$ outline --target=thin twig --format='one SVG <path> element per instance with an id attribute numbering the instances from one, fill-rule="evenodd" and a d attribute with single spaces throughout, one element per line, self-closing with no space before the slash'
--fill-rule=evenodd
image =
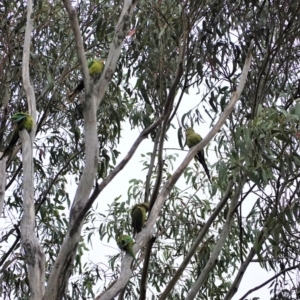
<path id="1" fill-rule="evenodd" d="M 239 198 L 241 194 L 246 181 L 246 176 L 242 177 L 233 197 L 232 198 L 228 213 L 226 219 L 226 221 L 224 225 L 219 239 L 212 252 L 210 257 L 193 287 L 190 290 L 185 300 L 191 300 L 195 298 L 198 292 L 207 279 L 210 273 L 213 269 L 220 253 L 223 247 L 230 232 L 231 227 L 233 223 L 234 217 L 234 212 Z"/>
<path id="2" fill-rule="evenodd" d="M 251 54 L 253 43 L 251 42 L 249 50 L 241 76 L 237 91 L 233 93 L 230 101 L 215 126 L 201 142 L 192 148 L 190 150 L 185 158 L 178 168 L 175 171 L 162 188 L 157 198 L 149 216 L 146 225 L 142 231 L 142 232 L 137 235 L 136 242 L 132 248 L 135 253 L 145 245 L 151 237 L 153 228 L 156 222 L 161 209 L 170 192 L 190 162 L 198 152 L 206 146 L 221 128 L 232 111 L 242 92 L 244 87 L 251 62 Z M 123 258 L 121 273 L 118 279 L 112 289 L 108 290 L 100 297 L 96 297 L 97 300 L 109 300 L 116 296 L 129 279 L 131 275 L 130 264 L 132 259 L 127 255 Z M 167 106 L 165 110 L 169 110 Z M 170 91 L 171 94 L 172 89 Z"/>
<path id="3" fill-rule="evenodd" d="M 66 10 L 69 16 L 70 22 L 75 38 L 75 43 L 77 51 L 78 59 L 82 70 L 84 83 L 86 94 L 90 94 L 90 79 L 89 72 L 86 60 L 83 42 L 81 35 L 76 11 L 69 0 L 63 0 Z"/>
<path id="4" fill-rule="evenodd" d="M 273 276 L 269 279 L 260 285 L 256 286 L 255 288 L 251 289 L 238 300 L 244 300 L 249 295 L 253 292 L 257 290 L 258 290 L 271 282 L 275 279 L 284 274 L 294 269 L 298 269 L 300 266 L 300 264 L 293 266 L 283 270 L 277 274 Z"/>

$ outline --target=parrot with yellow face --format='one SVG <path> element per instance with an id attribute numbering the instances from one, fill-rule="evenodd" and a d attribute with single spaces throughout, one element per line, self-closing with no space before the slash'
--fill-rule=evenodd
<path id="1" fill-rule="evenodd" d="M 133 235 L 135 238 L 135 235 L 142 231 L 142 227 L 143 227 L 146 221 L 146 214 L 149 210 L 149 203 L 143 202 L 145 203 L 139 203 L 133 206 L 132 210 L 131 211 L 132 224 L 133 230 Z"/>
<path id="2" fill-rule="evenodd" d="M 118 237 L 117 240 L 118 247 L 123 251 L 124 251 L 128 254 L 137 262 L 137 261 L 133 252 L 132 245 L 133 247 L 134 241 L 130 236 L 126 235 L 122 235 Z"/>
<path id="3" fill-rule="evenodd" d="M 88 66 L 89 70 L 89 74 L 93 77 L 98 74 L 99 75 L 101 74 L 104 68 L 104 61 L 102 60 L 98 60 L 94 59 L 90 61 L 89 60 Z M 73 100 L 76 96 L 78 94 L 84 89 L 84 82 L 85 81 L 81 80 L 75 89 L 71 92 L 70 92 L 68 96 L 69 100 Z"/>
<path id="4" fill-rule="evenodd" d="M 201 142 L 202 138 L 200 135 L 194 132 L 193 128 L 190 127 L 185 130 L 186 139 L 186 143 L 189 148 L 191 148 Z M 195 159 L 199 161 L 203 167 L 206 174 L 210 182 L 211 182 L 211 179 L 208 167 L 207 167 L 204 156 L 204 150 L 202 149 L 196 154 Z"/>
<path id="5" fill-rule="evenodd" d="M 11 139 L 9 143 L 9 144 L 4 151 L 2 156 L 1 159 L 5 156 L 9 154 L 8 153 L 12 151 L 17 142 L 19 138 L 19 131 L 25 129 L 29 132 L 30 132 L 33 127 L 34 123 L 34 122 L 32 118 L 28 113 L 18 112 L 19 113 L 15 113 L 12 117 L 12 122 L 15 124 L 13 132 L 11 134 Z"/>

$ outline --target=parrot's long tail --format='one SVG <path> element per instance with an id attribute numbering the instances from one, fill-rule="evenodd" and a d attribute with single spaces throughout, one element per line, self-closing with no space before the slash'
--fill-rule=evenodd
<path id="1" fill-rule="evenodd" d="M 9 144 L 4 151 L 0 159 L 1 161 L 5 156 L 9 155 L 9 154 L 13 149 L 18 140 L 19 136 L 18 133 L 15 133 L 12 138 Z"/>
<path id="2" fill-rule="evenodd" d="M 137 236 L 135 235 L 142 231 L 143 224 L 142 223 L 143 216 L 142 214 L 142 210 L 138 207 L 133 211 L 132 216 L 132 221 L 133 233 L 133 237 Z"/>
<path id="3" fill-rule="evenodd" d="M 207 176 L 211 184 L 211 179 L 210 175 L 209 170 L 206 164 L 205 159 L 202 153 L 200 151 L 196 156 L 198 160 L 201 164 L 202 165 Z"/>
<path id="4" fill-rule="evenodd" d="M 70 93 L 68 96 L 68 99 L 71 101 L 75 98 L 77 94 L 81 92 L 84 88 L 84 82 L 82 79 L 75 89 L 71 92 Z"/>

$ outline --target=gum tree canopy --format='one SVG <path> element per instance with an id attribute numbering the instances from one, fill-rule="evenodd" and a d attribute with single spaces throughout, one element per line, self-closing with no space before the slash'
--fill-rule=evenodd
<path id="1" fill-rule="evenodd" d="M 0 152 L 5 152 L 14 131 L 12 116 L 19 112 L 28 113 L 34 121 L 30 129 L 17 128 L 17 141 L 0 162 L 0 209 L 1 213 L 0 262 L 0 289 L 3 299 L 57 300 L 62 299 L 233 299 L 251 265 L 269 272 L 258 287 L 249 281 L 241 299 L 255 299 L 252 292 L 261 288 L 269 289 L 269 299 L 295 299 L 299 297 L 298 277 L 300 164 L 299 148 L 300 88 L 300 2 L 281 0 L 268 1 L 258 0 L 225 1 L 169 0 L 137 1 L 133 0 L 99 1 L 16 0 L 0 2 L 0 115 Z M 137 262 L 127 253 L 129 240 L 132 247 L 131 208 L 138 203 L 147 203 L 140 221 L 141 232 L 136 233 L 133 249 Z M 116 175 L 126 171 L 127 164 L 144 143 L 150 144 L 127 182 L 121 182 Z M 204 138 L 189 151 L 185 144 L 184 130 L 190 126 Z M 109 186 L 119 187 L 125 184 L 128 191 L 117 198 L 103 199 L 103 191 Z M 194 156 L 203 148 L 206 162 L 211 176 L 211 184 Z M 137 135 L 129 150 L 120 148 L 120 142 L 128 136 L 128 127 Z M 105 61 L 104 70 L 93 72 L 87 68 L 92 59 Z M 84 87 L 71 101 L 69 95 L 82 80 Z M 109 257 L 100 255 L 108 242 L 112 250 Z M 127 251 L 118 250 L 116 240 L 122 235 L 120 248 Z M 71 181 L 76 183 L 76 193 L 69 187 Z"/>

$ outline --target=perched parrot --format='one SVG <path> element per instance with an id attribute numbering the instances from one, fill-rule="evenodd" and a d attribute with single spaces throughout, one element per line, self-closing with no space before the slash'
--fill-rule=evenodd
<path id="1" fill-rule="evenodd" d="M 11 135 L 12 136 L 10 141 L 9 144 L 4 151 L 2 156 L 1 159 L 5 156 L 10 152 L 12 151 L 18 140 L 19 136 L 19 131 L 25 129 L 29 132 L 30 132 L 32 128 L 34 123 L 32 117 L 27 113 L 18 112 L 12 116 L 12 120 L 14 124 L 15 122 L 14 130 Z"/>
<path id="2" fill-rule="evenodd" d="M 133 247 L 134 242 L 132 238 L 130 236 L 126 235 L 122 235 L 117 238 L 117 243 L 119 248 L 124 251 L 128 254 L 137 262 L 137 261 L 133 252 L 132 245 Z"/>
<path id="3" fill-rule="evenodd" d="M 89 70 L 89 74 L 93 77 L 96 74 L 101 74 L 103 70 L 104 66 L 104 61 L 102 60 L 98 60 L 94 59 L 90 61 L 89 60 L 88 66 Z M 82 79 L 79 84 L 77 86 L 68 96 L 69 99 L 71 100 L 75 98 L 77 94 L 81 92 L 84 88 L 84 82 Z"/>
<path id="4" fill-rule="evenodd" d="M 149 210 L 149 203 L 144 203 L 146 202 L 142 203 L 139 203 L 133 206 L 131 213 L 132 220 L 133 234 L 134 238 L 135 236 L 135 235 L 142 231 L 142 227 L 143 227 L 146 221 L 146 214 Z"/>
<path id="5" fill-rule="evenodd" d="M 186 143 L 189 148 L 191 148 L 198 144 L 200 141 L 201 143 L 202 138 L 200 135 L 194 132 L 193 128 L 189 127 L 190 128 L 187 128 L 185 132 L 186 136 Z M 202 149 L 196 154 L 195 159 L 196 159 L 200 162 L 204 169 L 206 174 L 207 174 L 209 180 L 211 183 L 211 178 L 209 172 L 209 170 L 206 164 L 204 156 L 204 150 Z"/>

